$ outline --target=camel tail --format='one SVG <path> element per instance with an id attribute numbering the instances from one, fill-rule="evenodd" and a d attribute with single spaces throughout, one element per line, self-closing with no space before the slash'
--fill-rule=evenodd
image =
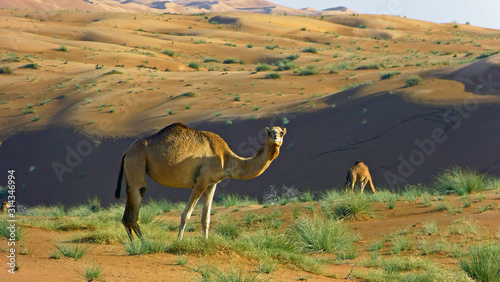
<path id="1" fill-rule="evenodd" d="M 122 181 L 124 169 L 124 159 L 126 154 L 125 153 L 122 157 L 120 165 L 119 175 L 118 178 L 117 187 L 115 191 L 115 198 L 116 200 L 120 199 L 120 195 L 121 191 Z"/>

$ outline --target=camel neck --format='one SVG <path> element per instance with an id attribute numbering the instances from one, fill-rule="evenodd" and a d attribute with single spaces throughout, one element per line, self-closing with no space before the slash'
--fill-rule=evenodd
<path id="1" fill-rule="evenodd" d="M 260 175 L 268 168 L 271 163 L 279 154 L 279 146 L 275 145 L 270 145 L 266 142 L 261 146 L 253 157 L 249 158 L 243 158 L 238 156 L 233 153 L 228 156 L 226 164 L 228 177 L 238 179 L 249 179 L 254 178 Z"/>

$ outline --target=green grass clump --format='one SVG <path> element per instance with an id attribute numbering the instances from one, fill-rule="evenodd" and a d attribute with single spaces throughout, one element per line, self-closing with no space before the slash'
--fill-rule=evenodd
<path id="1" fill-rule="evenodd" d="M 434 190 L 440 195 L 446 195 L 450 194 L 455 193 L 459 195 L 464 195 L 482 191 L 487 187 L 488 182 L 487 175 L 471 169 L 467 168 L 462 168 L 457 166 L 453 166 L 449 168 L 444 170 L 435 177 Z"/>
<path id="2" fill-rule="evenodd" d="M 78 260 L 84 256 L 89 252 L 91 248 L 89 246 L 85 246 L 78 243 L 76 244 L 59 244 L 55 246 L 57 250 L 61 254 L 65 257 L 70 257 L 76 259 L 74 260 Z"/>
<path id="3" fill-rule="evenodd" d="M 471 246 L 467 255 L 461 258 L 459 262 L 460 267 L 466 272 L 468 276 L 477 281 L 500 281 L 500 245 L 491 243 L 481 245 Z"/>
<path id="4" fill-rule="evenodd" d="M 217 267 L 212 265 L 206 264 L 197 267 L 196 271 L 200 273 L 202 277 L 201 276 L 201 281 L 206 281 L 213 282 L 211 281 L 222 282 L 248 282 L 261 281 L 265 281 L 268 279 L 260 278 L 261 274 L 259 273 L 255 273 L 244 271 L 240 268 L 231 268 L 227 271 L 223 271 Z"/>
<path id="5" fill-rule="evenodd" d="M 270 65 L 261 63 L 262 64 L 257 64 L 256 69 L 257 72 L 263 71 L 267 71 L 271 70 L 271 66 Z"/>
<path id="6" fill-rule="evenodd" d="M 174 57 L 178 55 L 173 51 L 166 49 L 162 51 L 162 53 L 171 57 Z"/>
<path id="7" fill-rule="evenodd" d="M 228 220 L 224 220 L 215 226 L 215 232 L 226 239 L 231 240 L 233 240 L 240 236 L 240 235 L 242 231 L 240 227 L 234 222 L 232 222 Z"/>
<path id="8" fill-rule="evenodd" d="M 66 52 L 68 51 L 68 49 L 65 45 L 61 45 L 58 49 L 55 50 L 59 51 Z"/>
<path id="9" fill-rule="evenodd" d="M 153 222 L 157 216 L 163 214 L 164 210 L 159 205 L 155 204 L 147 204 L 142 207 L 139 214 L 139 222 L 142 224 L 148 224 Z"/>
<path id="10" fill-rule="evenodd" d="M 208 57 L 204 59 L 205 64 L 206 63 L 211 62 L 220 63 L 220 60 L 216 58 L 210 57 Z"/>
<path id="11" fill-rule="evenodd" d="M 368 64 L 364 64 L 357 67 L 356 68 L 355 70 L 377 70 L 385 66 L 382 65 L 384 64 L 378 63 L 372 63 Z"/>
<path id="12" fill-rule="evenodd" d="M 275 69 L 278 71 L 283 71 L 287 70 L 296 69 L 298 66 L 295 62 L 285 59 L 274 63 L 274 64 L 277 68 Z"/>
<path id="13" fill-rule="evenodd" d="M 189 92 L 184 93 L 173 97 L 173 99 L 177 99 L 182 97 L 186 97 L 195 98 L 201 97 L 201 94 L 198 92 L 193 91 L 189 91 Z"/>
<path id="14" fill-rule="evenodd" d="M 396 71 L 393 71 L 389 72 L 381 73 L 380 78 L 382 80 L 390 79 L 391 78 L 401 74 L 400 72 Z"/>
<path id="15" fill-rule="evenodd" d="M 266 74 L 265 79 L 280 79 L 282 78 L 281 74 L 274 72 L 276 73 L 270 73 Z"/>
<path id="16" fill-rule="evenodd" d="M 226 193 L 222 193 L 216 198 L 215 203 L 220 206 L 224 206 L 227 208 L 232 206 L 243 205 L 257 205 L 258 203 L 259 202 L 255 199 L 248 196 L 241 196 L 236 194 Z"/>
<path id="17" fill-rule="evenodd" d="M 196 62 L 190 62 L 188 66 L 193 69 L 198 70 L 199 70 L 199 64 Z"/>
<path id="18" fill-rule="evenodd" d="M 309 65 L 304 68 L 300 68 L 294 72 L 301 76 L 310 75 L 315 75 L 319 73 L 319 72 L 316 67 L 317 66 L 311 65 Z"/>
<path id="19" fill-rule="evenodd" d="M 123 72 L 118 70 L 111 70 L 111 71 L 104 73 L 104 75 L 108 75 L 119 74 L 123 74 Z"/>
<path id="20" fill-rule="evenodd" d="M 418 75 L 411 75 L 406 81 L 406 87 L 411 87 L 420 84 L 422 82 L 422 78 Z"/>
<path id="21" fill-rule="evenodd" d="M 13 74 L 13 72 L 10 67 L 6 66 L 1 66 L 0 69 L 0 74 Z"/>
<path id="22" fill-rule="evenodd" d="M 165 252 L 167 248 L 167 243 L 162 240 L 155 240 L 143 238 L 139 240 L 127 241 L 122 242 L 126 252 L 130 255 L 140 255 Z"/>
<path id="23" fill-rule="evenodd" d="M 78 273 L 86 280 L 84 281 L 99 281 L 102 277 L 102 270 L 100 265 L 93 264 L 89 264 L 84 266 L 84 270 L 82 273 Z"/>
<path id="24" fill-rule="evenodd" d="M 341 221 L 339 221 L 332 219 L 310 218 L 299 218 L 291 228 L 290 236 L 299 242 L 305 250 L 312 252 L 324 252 L 333 253 L 350 249 L 356 237 L 351 232 L 347 225 Z"/>
<path id="25" fill-rule="evenodd" d="M 27 64 L 20 67 L 21 68 L 37 69 L 40 69 L 41 67 L 41 66 L 35 63 L 29 63 L 31 64 Z"/>
<path id="26" fill-rule="evenodd" d="M 228 58 L 223 61 L 223 64 L 239 64 L 244 65 L 245 63 L 242 59 L 238 58 Z"/>
<path id="27" fill-rule="evenodd" d="M 317 48 L 313 47 L 308 47 L 303 49 L 302 48 L 302 52 L 306 53 L 310 53 L 317 54 L 318 52 Z"/>
<path id="28" fill-rule="evenodd" d="M 324 209 L 326 214 L 337 220 L 346 219 L 358 219 L 369 218 L 373 217 L 374 213 L 371 199 L 363 194 L 349 194 L 341 198 L 329 203 L 327 202 L 322 205 Z"/>

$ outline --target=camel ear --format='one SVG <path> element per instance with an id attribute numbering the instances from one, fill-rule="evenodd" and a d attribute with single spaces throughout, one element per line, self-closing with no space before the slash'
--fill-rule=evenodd
<path id="1" fill-rule="evenodd" d="M 283 137 L 285 135 L 287 131 L 286 128 L 283 128 L 282 135 Z"/>
<path id="2" fill-rule="evenodd" d="M 270 133 L 269 132 L 269 127 L 266 127 L 265 130 L 266 134 Z"/>

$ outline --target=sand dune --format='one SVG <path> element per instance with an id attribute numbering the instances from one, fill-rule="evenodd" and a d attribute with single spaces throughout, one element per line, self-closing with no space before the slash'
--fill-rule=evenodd
<path id="1" fill-rule="evenodd" d="M 496 175 L 500 173 L 494 152 L 497 128 L 499 55 L 492 55 L 498 43 L 500 32 L 473 26 L 438 24 L 391 16 L 364 15 L 295 17 L 236 12 L 193 15 L 113 13 L 70 11 L 25 11 L 2 9 L 0 13 L 0 67 L 8 67 L 14 74 L 0 74 L 0 171 L 16 167 L 20 181 L 19 196 L 27 203 L 74 203 L 96 194 L 105 202 L 111 202 L 120 157 L 124 149 L 137 138 L 154 132 L 173 122 L 181 121 L 199 129 L 212 131 L 222 136 L 237 154 L 251 157 L 263 128 L 272 125 L 286 126 L 288 131 L 281 155 L 263 175 L 251 181 L 226 181 L 219 186 L 219 192 L 230 191 L 261 197 L 271 186 L 294 185 L 301 189 L 321 190 L 343 184 L 346 170 L 356 159 L 362 159 L 370 166 L 376 185 L 394 188 L 394 182 L 429 182 L 438 170 L 453 164 L 468 165 Z M 147 197 L 161 196 L 184 201 L 188 190 L 165 188 L 150 182 Z M 441 130 L 446 134 L 446 142 L 429 144 L 432 154 L 419 147 Z M 405 87 L 407 78 L 415 74 L 421 75 L 422 83 L 412 87 Z M 381 74 L 392 72 L 394 77 L 382 80 Z M 276 73 L 281 79 L 266 79 L 267 75 Z M 300 75 L 309 68 L 317 74 Z M 255 70 L 266 63 L 268 71 Z"/>

